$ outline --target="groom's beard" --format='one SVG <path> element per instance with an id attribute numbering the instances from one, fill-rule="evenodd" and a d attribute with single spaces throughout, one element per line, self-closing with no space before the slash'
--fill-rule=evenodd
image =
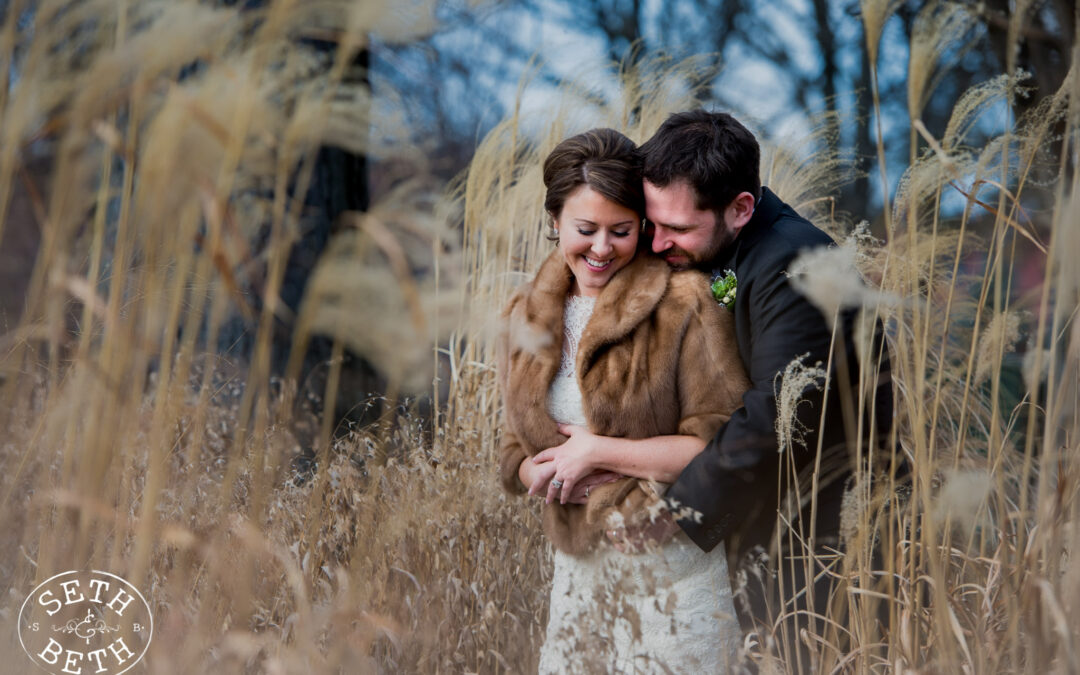
<path id="1" fill-rule="evenodd" d="M 717 231 L 715 236 L 707 248 L 695 252 L 676 247 L 671 248 L 661 253 L 670 266 L 676 269 L 685 269 L 696 268 L 711 271 L 714 265 L 713 261 L 735 240 L 737 234 L 726 228 Z"/>
<path id="2" fill-rule="evenodd" d="M 661 254 L 665 261 L 674 269 L 691 269 L 696 268 L 700 265 L 696 255 L 689 251 L 676 247 L 672 247 Z"/>

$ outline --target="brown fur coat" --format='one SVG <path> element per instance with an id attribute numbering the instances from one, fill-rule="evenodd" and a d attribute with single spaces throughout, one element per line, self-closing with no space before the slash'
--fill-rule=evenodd
<path id="1" fill-rule="evenodd" d="M 736 349 L 732 317 L 713 300 L 706 277 L 695 271 L 671 271 L 663 260 L 642 253 L 617 272 L 602 290 L 579 344 L 575 366 L 589 430 L 601 435 L 634 439 L 673 434 L 693 435 L 707 441 L 741 404 L 741 394 L 750 386 Z M 504 425 L 500 451 L 502 485 L 513 494 L 525 492 L 516 472 L 522 460 L 565 441 L 547 410 L 547 394 L 562 359 L 564 305 L 573 277 L 558 249 L 543 264 L 534 280 L 515 293 L 504 312 L 505 328 L 499 340 L 499 382 L 504 400 Z M 644 517 L 645 507 L 657 499 L 645 480 L 626 478 L 591 489 L 587 505 L 551 504 L 544 506 L 544 530 L 555 547 L 570 554 L 584 554 L 596 545 L 612 512 L 619 511 L 627 520 Z"/>

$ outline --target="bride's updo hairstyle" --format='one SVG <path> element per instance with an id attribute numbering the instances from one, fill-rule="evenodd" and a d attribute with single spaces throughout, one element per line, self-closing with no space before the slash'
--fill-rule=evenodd
<path id="1" fill-rule="evenodd" d="M 544 208 L 554 219 L 559 217 L 565 202 L 578 187 L 585 185 L 610 201 L 632 210 L 641 218 L 645 212 L 645 202 L 641 172 L 641 161 L 636 145 L 623 134 L 608 128 L 597 128 L 565 139 L 554 148 L 544 161 L 543 178 L 546 189 Z"/>

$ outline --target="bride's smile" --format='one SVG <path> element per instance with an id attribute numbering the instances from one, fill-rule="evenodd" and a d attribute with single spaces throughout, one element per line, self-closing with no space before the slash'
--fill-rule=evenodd
<path id="1" fill-rule="evenodd" d="M 567 198 L 561 212 L 554 220 L 559 238 L 559 247 L 575 278 L 573 294 L 585 296 L 596 296 L 614 274 L 632 259 L 637 249 L 640 219 L 633 210 L 609 200 L 586 185 L 582 185 Z"/>

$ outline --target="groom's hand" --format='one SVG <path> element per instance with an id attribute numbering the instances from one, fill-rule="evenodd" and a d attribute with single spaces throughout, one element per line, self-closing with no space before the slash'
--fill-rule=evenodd
<path id="1" fill-rule="evenodd" d="M 587 503 L 590 491 L 597 486 L 618 480 L 624 476 L 614 472 L 603 470 L 597 470 L 581 479 L 574 487 L 567 499 L 567 503 L 579 504 L 583 504 Z"/>

